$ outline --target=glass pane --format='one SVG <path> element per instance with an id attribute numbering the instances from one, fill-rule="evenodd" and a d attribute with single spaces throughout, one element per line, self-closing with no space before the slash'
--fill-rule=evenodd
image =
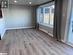
<path id="1" fill-rule="evenodd" d="M 52 6 L 44 7 L 40 7 L 40 13 L 39 15 L 40 19 L 39 17 L 40 23 L 41 23 L 53 26 L 54 18 L 54 5 L 50 5 Z"/>
<path id="2" fill-rule="evenodd" d="M 49 8 L 45 8 L 45 13 L 50 13 L 50 9 Z"/>
<path id="3" fill-rule="evenodd" d="M 54 19 L 54 8 L 51 8 L 50 19 L 50 25 L 53 25 Z"/>
<path id="4" fill-rule="evenodd" d="M 50 18 L 50 25 L 53 25 L 54 19 L 54 13 L 51 13 Z"/>
<path id="5" fill-rule="evenodd" d="M 49 24 L 49 13 L 45 14 L 44 15 L 44 23 Z"/>
<path id="6" fill-rule="evenodd" d="M 44 23 L 49 24 L 49 22 L 50 10 L 49 8 L 45 8 L 44 19 Z"/>
<path id="7" fill-rule="evenodd" d="M 52 13 L 54 13 L 54 8 L 52 8 Z"/>
<path id="8" fill-rule="evenodd" d="M 43 24 L 43 7 L 41 7 L 39 13 L 40 11 L 40 19 L 39 19 L 41 24 L 42 22 Z"/>
<path id="9" fill-rule="evenodd" d="M 41 8 L 41 13 L 43 13 L 43 8 Z"/>

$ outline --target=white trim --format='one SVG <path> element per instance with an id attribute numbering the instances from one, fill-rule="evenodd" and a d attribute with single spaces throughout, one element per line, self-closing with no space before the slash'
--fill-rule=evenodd
<path id="1" fill-rule="evenodd" d="M 41 25 L 48 27 L 53 28 L 53 25 L 49 25 L 44 23 L 38 23 Z"/>
<path id="2" fill-rule="evenodd" d="M 6 30 L 17 29 L 23 29 L 27 28 L 25 29 L 31 28 L 35 28 L 35 26 L 31 26 L 27 27 L 18 27 L 10 28 L 6 28 Z"/>
<path id="3" fill-rule="evenodd" d="M 61 40 L 62 42 L 68 45 L 73 47 L 73 44 L 68 42 L 66 42 L 63 40 Z"/>
<path id="4" fill-rule="evenodd" d="M 67 15 L 67 17 L 65 30 L 64 41 L 66 44 L 68 41 L 68 37 L 69 25 L 70 15 L 71 11 L 71 7 L 72 1 L 70 0 L 68 2 L 68 7 L 67 12 L 68 10 Z"/>
<path id="5" fill-rule="evenodd" d="M 73 44 L 68 42 L 67 44 L 73 47 Z"/>
<path id="6" fill-rule="evenodd" d="M 53 34 L 49 33 L 47 33 L 49 32 L 41 28 L 38 29 L 44 32 L 53 37 Z"/>
<path id="7" fill-rule="evenodd" d="M 49 33 L 47 34 L 53 37 L 53 34 Z"/>
<path id="8" fill-rule="evenodd" d="M 8 53 L 0 53 L 0 55 L 8 55 Z"/>
<path id="9" fill-rule="evenodd" d="M 60 40 L 64 43 L 66 42 L 64 40 Z"/>
<path id="10" fill-rule="evenodd" d="M 25 29 L 31 28 L 35 28 L 35 26 L 31 26 L 29 27 L 21 27 L 9 28 L 4 29 L 3 33 L 1 35 L 1 39 L 2 39 L 6 31 L 7 30 L 18 29 L 23 29 L 27 28 Z"/>
<path id="11" fill-rule="evenodd" d="M 41 28 L 39 28 L 39 30 L 44 31 L 45 33 L 49 33 L 47 31 Z"/>
<path id="12" fill-rule="evenodd" d="M 1 39 L 2 39 L 6 31 L 6 28 L 1 35 Z"/>
<path id="13" fill-rule="evenodd" d="M 53 2 L 43 5 L 39 6 L 39 8 L 42 7 L 47 7 L 55 4 L 55 2 Z"/>

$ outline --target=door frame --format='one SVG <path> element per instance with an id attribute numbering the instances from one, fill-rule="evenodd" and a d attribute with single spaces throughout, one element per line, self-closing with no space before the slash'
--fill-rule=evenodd
<path id="1" fill-rule="evenodd" d="M 73 6 L 72 7 L 73 3 L 72 4 L 73 0 L 71 0 L 71 6 L 70 17 L 69 23 L 68 27 L 69 25 L 68 31 L 67 43 L 72 46 L 73 46 L 73 43 L 71 43 L 68 41 L 69 39 L 68 40 L 69 36 L 69 33 L 71 21 L 71 18 Z"/>
<path id="2" fill-rule="evenodd" d="M 73 44 L 69 42 L 68 43 L 69 34 L 69 30 L 70 26 L 69 28 L 71 19 L 71 15 L 72 11 L 71 13 L 72 9 L 73 5 L 72 7 L 73 4 L 72 3 L 73 1 L 71 0 L 69 0 L 68 3 L 68 8 L 67 12 L 68 10 L 67 15 L 68 17 L 67 18 L 65 31 L 64 40 L 65 43 L 71 46 L 73 46 Z"/>

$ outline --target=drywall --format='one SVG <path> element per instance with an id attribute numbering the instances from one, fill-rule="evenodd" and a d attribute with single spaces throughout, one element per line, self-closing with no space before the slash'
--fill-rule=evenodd
<path id="1" fill-rule="evenodd" d="M 40 24 L 39 29 L 43 29 L 42 32 L 43 30 L 47 32 L 45 33 L 51 34 L 49 35 L 53 36 L 53 28 L 51 27 L 45 26 Z"/>
<path id="2" fill-rule="evenodd" d="M 4 16 L 5 20 L 5 23 L 6 29 L 10 29 L 21 28 L 28 28 L 34 26 L 35 26 L 34 20 L 36 19 L 32 18 L 33 13 L 32 15 L 33 10 L 32 12 L 32 7 L 27 6 L 15 5 L 11 5 L 7 8 L 4 8 L 3 11 Z"/>
<path id="3" fill-rule="evenodd" d="M 0 19 L 0 30 L 1 40 L 4 35 L 5 31 L 5 20 L 3 16 L 4 16 L 3 11 L 1 8 L 2 16 Z"/>
<path id="4" fill-rule="evenodd" d="M 5 31 L 5 23 L 4 18 L 1 18 L 0 21 L 0 30 L 1 40 L 4 35 Z"/>

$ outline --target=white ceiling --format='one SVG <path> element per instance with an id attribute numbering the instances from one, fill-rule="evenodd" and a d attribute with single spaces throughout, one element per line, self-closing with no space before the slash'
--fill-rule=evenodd
<path id="1" fill-rule="evenodd" d="M 15 0 L 8 0 L 9 2 L 9 4 L 21 5 L 29 5 L 29 2 L 33 2 L 32 3 L 31 5 L 36 5 L 47 2 L 48 1 L 52 1 L 50 0 L 16 0 L 17 2 L 18 3 L 14 3 Z"/>

